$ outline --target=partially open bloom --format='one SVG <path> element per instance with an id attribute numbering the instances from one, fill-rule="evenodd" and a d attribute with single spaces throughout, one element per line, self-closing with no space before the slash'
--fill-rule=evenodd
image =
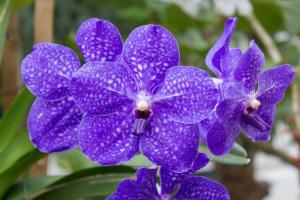
<path id="1" fill-rule="evenodd" d="M 254 141 L 266 141 L 270 139 L 270 132 L 272 128 L 275 116 L 276 109 L 276 105 L 283 99 L 285 91 L 292 82 L 295 74 L 294 69 L 288 64 L 278 66 L 261 72 L 264 65 L 264 55 L 254 41 L 250 41 L 250 47 L 243 53 L 239 48 L 229 48 L 232 35 L 233 35 L 237 20 L 234 18 L 228 20 L 225 26 L 223 34 L 209 52 L 206 58 L 206 62 L 208 66 L 217 76 L 216 82 L 221 94 L 221 100 L 217 105 L 214 113 L 207 119 L 200 123 L 200 129 L 203 138 L 205 138 L 207 145 L 213 154 L 220 155 L 226 153 L 232 148 L 236 138 L 239 134 L 241 127 L 246 135 Z"/>
<path id="2" fill-rule="evenodd" d="M 192 124 L 199 122 L 211 113 L 219 98 L 219 94 L 215 84 L 206 72 L 195 67 L 177 66 L 179 61 L 179 53 L 177 41 L 169 31 L 158 25 L 145 25 L 137 28 L 132 31 L 124 45 L 122 56 L 118 62 L 88 62 L 72 76 L 70 84 L 70 91 L 76 103 L 85 114 L 80 126 L 79 137 L 79 142 L 81 149 L 86 156 L 99 164 L 110 165 L 117 164 L 129 160 L 140 150 L 150 160 L 155 164 L 165 166 L 172 170 L 179 172 L 187 170 L 191 165 L 198 153 L 199 137 L 196 125 Z M 79 31 L 83 34 L 90 31 L 95 27 L 86 28 L 84 25 Z"/>
<path id="3" fill-rule="evenodd" d="M 157 182 L 157 169 L 150 169 L 142 168 L 137 171 L 136 176 L 136 180 L 127 179 L 121 182 L 116 191 L 107 199 L 110 200 L 181 200 L 229 200 L 229 195 L 225 187 L 218 183 L 207 178 L 199 176 L 192 176 L 193 173 L 204 166 L 205 166 L 208 160 L 203 154 L 199 154 L 192 167 L 190 170 L 184 173 L 175 173 L 167 169 L 168 168 L 161 167 L 159 171 L 160 175 L 160 186 Z"/>
<path id="4" fill-rule="evenodd" d="M 40 151 L 48 153 L 61 151 L 70 149 L 78 146 L 78 130 L 79 124 L 82 118 L 82 112 L 75 104 L 69 90 L 69 82 L 74 72 L 80 68 L 81 64 L 75 52 L 69 48 L 58 44 L 46 43 L 42 43 L 34 46 L 32 52 L 23 60 L 21 68 L 22 76 L 25 84 L 31 92 L 38 97 L 33 104 L 29 114 L 28 125 L 31 140 Z M 86 62 L 99 60 L 115 61 L 122 51 L 122 42 L 119 31 L 109 22 L 105 20 L 95 19 L 91 19 L 82 24 L 76 35 L 76 42 L 80 49 Z M 90 31 L 82 31 L 83 28 L 89 29 Z M 91 31 L 91 27 L 95 27 Z"/>

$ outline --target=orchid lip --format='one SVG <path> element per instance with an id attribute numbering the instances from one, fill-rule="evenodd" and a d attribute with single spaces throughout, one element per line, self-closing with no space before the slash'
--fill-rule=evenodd
<path id="1" fill-rule="evenodd" d="M 252 98 L 250 99 L 245 103 L 246 105 L 245 104 L 244 114 L 247 115 L 248 115 L 257 111 L 261 104 L 262 103 L 255 98 Z"/>

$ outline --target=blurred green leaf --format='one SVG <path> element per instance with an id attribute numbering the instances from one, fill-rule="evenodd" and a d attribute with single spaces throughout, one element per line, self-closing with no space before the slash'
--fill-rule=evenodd
<path id="1" fill-rule="evenodd" d="M 43 190 L 47 187 L 55 182 L 62 177 L 60 176 L 43 176 L 41 177 L 33 177 L 23 181 L 19 182 L 10 188 L 10 189 L 3 199 L 6 200 L 21 200 L 28 199 L 30 195 Z"/>
<path id="2" fill-rule="evenodd" d="M 14 0 L 14 2 L 13 9 L 17 9 L 22 8 L 26 6 L 27 6 L 33 2 L 33 0 Z"/>
<path id="3" fill-rule="evenodd" d="M 119 182 L 133 174 L 108 174 L 106 175 L 101 175 L 93 177 L 89 177 L 78 180 L 57 186 L 53 188 L 48 188 L 47 191 L 36 197 L 31 200 L 70 200 L 79 199 L 97 196 L 107 196 L 114 192 L 116 187 L 119 183 Z"/>
<path id="4" fill-rule="evenodd" d="M 5 193 L 13 184 L 18 177 L 20 175 L 25 171 L 31 166 L 46 155 L 36 150 L 34 150 L 22 158 L 11 167 L 5 171 L 0 174 L 0 199 L 2 199 L 2 198 Z"/>
<path id="5" fill-rule="evenodd" d="M 0 3 L 0 62 L 1 64 L 3 50 L 5 39 L 7 27 L 10 15 L 13 5 L 13 1 L 11 0 L 1 0 Z M 1 144 L 0 146 L 1 148 Z"/>
<path id="6" fill-rule="evenodd" d="M 282 9 L 284 17 L 287 30 L 294 34 L 296 34 L 300 33 L 300 1 L 298 0 L 290 0 L 288 1 L 284 0 L 280 0 L 279 3 Z"/>
<path id="7" fill-rule="evenodd" d="M 14 138 L 10 144 L 0 155 L 0 159 L 1 163 L 0 168 L 0 174 L 4 171 L 11 167 L 21 158 L 25 155 L 33 151 L 35 148 L 29 139 L 28 133 L 27 131 L 23 131 L 25 132 L 17 133 Z"/>
<path id="8" fill-rule="evenodd" d="M 200 150 L 210 156 L 213 161 L 223 164 L 236 165 L 244 165 L 249 163 L 250 161 L 251 160 L 247 157 L 247 153 L 246 151 L 243 147 L 236 143 L 235 142 L 234 146 L 230 152 L 222 156 L 216 156 L 211 153 L 204 144 L 201 144 L 200 146 Z"/>
<path id="9" fill-rule="evenodd" d="M 17 183 L 11 188 L 5 196 L 4 199 L 15 200 L 31 199 L 35 196 L 37 196 L 46 191 L 50 191 L 44 194 L 40 195 L 43 197 L 36 197 L 39 199 L 44 198 L 44 195 L 48 198 L 50 198 L 53 192 L 58 189 L 59 191 L 68 189 L 64 187 L 67 185 L 75 186 L 77 182 L 83 183 L 87 183 L 100 180 L 101 181 L 105 181 L 106 178 L 116 177 L 121 178 L 125 178 L 129 176 L 133 176 L 134 170 L 129 167 L 112 166 L 110 167 L 95 167 L 78 171 L 66 176 L 58 176 L 36 177 L 27 179 Z M 84 195 L 86 197 L 91 197 L 96 195 L 88 193 L 88 188 L 83 188 L 85 192 L 81 191 L 79 196 L 73 196 L 69 199 L 75 199 L 80 198 L 80 195 Z M 112 191 L 117 183 L 114 184 L 112 189 L 111 187 L 109 191 Z M 61 199 L 65 199 L 62 195 Z M 99 194 L 102 195 L 103 191 Z M 108 195 L 108 191 L 107 193 L 104 195 Z M 97 193 L 96 196 L 100 196 Z"/>
<path id="10" fill-rule="evenodd" d="M 144 155 L 140 154 L 137 155 L 129 161 L 128 161 L 122 164 L 129 166 L 134 167 L 148 167 L 153 165 Z"/>
<path id="11" fill-rule="evenodd" d="M 0 153 L 2 153 L 8 146 L 12 140 L 15 136 L 18 129 L 23 122 L 23 121 L 26 117 L 28 113 L 28 110 L 32 103 L 34 99 L 34 96 L 25 88 L 24 88 L 11 105 L 8 110 L 4 115 L 1 121 L 0 122 Z"/>
<path id="12" fill-rule="evenodd" d="M 63 168 L 69 171 L 78 171 L 84 169 L 93 167 L 97 166 L 96 164 L 92 162 L 83 155 L 79 148 L 78 148 L 71 151 L 62 152 L 57 154 L 52 155 L 55 156 L 56 156 L 59 165 Z"/>

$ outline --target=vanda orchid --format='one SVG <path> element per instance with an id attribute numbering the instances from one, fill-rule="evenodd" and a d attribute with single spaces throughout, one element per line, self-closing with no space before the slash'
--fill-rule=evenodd
<path id="1" fill-rule="evenodd" d="M 145 25 L 134 29 L 128 37 L 123 48 L 122 56 L 118 62 L 101 62 L 95 61 L 86 63 L 83 67 L 73 74 L 70 83 L 70 92 L 79 108 L 85 113 L 80 126 L 79 137 L 79 142 L 82 152 L 90 159 L 100 164 L 107 165 L 117 164 L 129 160 L 140 151 L 152 162 L 178 172 L 186 171 L 192 164 L 198 152 L 199 142 L 199 134 L 195 123 L 199 122 L 211 113 L 219 98 L 219 93 L 211 77 L 204 71 L 195 67 L 183 66 L 178 66 L 179 60 L 179 53 L 177 41 L 169 31 L 158 25 Z M 90 31 L 84 24 L 79 32 Z M 95 40 L 99 39 L 94 35 Z"/>
<path id="2" fill-rule="evenodd" d="M 150 169 L 142 168 L 137 170 L 136 176 L 136 180 L 127 179 L 121 182 L 114 193 L 107 200 L 174 200 L 229 200 L 229 194 L 225 187 L 218 183 L 207 178 L 199 176 L 192 176 L 192 174 L 206 165 L 209 160 L 205 154 L 199 154 L 195 160 L 190 170 L 183 173 L 175 173 L 164 167 L 157 169 Z M 157 178 L 160 178 L 160 184 L 157 183 Z M 160 177 L 156 177 L 159 173 Z"/>
<path id="3" fill-rule="evenodd" d="M 37 98 L 29 113 L 28 126 L 31 140 L 40 151 L 48 153 L 57 152 L 79 147 L 84 155 L 94 162 L 103 165 L 115 165 L 128 161 L 141 151 L 153 164 L 155 169 L 141 168 L 136 172 L 137 180 L 125 179 L 108 199 L 113 200 L 229 200 L 229 194 L 222 185 L 206 178 L 191 175 L 209 162 L 209 157 L 198 151 L 200 141 L 203 140 L 213 154 L 220 155 L 227 153 L 232 147 L 242 127 L 247 136 L 256 141 L 268 140 L 275 116 L 275 106 L 283 98 L 285 90 L 292 82 L 295 70 L 289 65 L 283 65 L 261 72 L 264 62 L 264 56 L 253 40 L 244 54 L 240 49 L 229 47 L 237 20 L 233 18 L 228 20 L 222 35 L 206 57 L 207 66 L 216 74 L 217 78 L 211 78 L 205 70 L 191 66 L 181 66 L 179 62 L 179 47 L 173 34 L 160 25 L 143 25 L 134 29 L 123 44 L 121 36 L 117 28 L 110 21 L 94 18 L 87 20 L 81 24 L 76 34 L 75 41 L 86 63 L 82 65 L 74 51 L 67 47 L 58 44 L 42 43 L 34 46 L 33 51 L 23 60 L 21 68 L 24 83 Z M 160 183 L 156 183 L 159 177 Z"/>
<path id="4" fill-rule="evenodd" d="M 232 36 L 237 22 L 236 18 L 228 19 L 223 32 L 221 36 L 209 52 L 206 58 L 206 62 L 208 66 L 217 76 L 216 82 L 221 94 L 221 99 L 212 115 L 208 119 L 204 120 L 200 123 L 200 131 L 208 147 L 213 154 L 220 155 L 226 153 L 232 148 L 236 138 L 239 135 L 241 127 L 246 136 L 250 138 L 254 141 L 268 141 L 270 138 L 270 132 L 272 128 L 276 111 L 276 105 L 283 99 L 285 91 L 292 82 L 294 77 L 295 71 L 290 65 L 286 64 L 271 68 L 261 73 L 261 71 L 265 64 L 264 55 L 254 41 L 250 41 L 250 46 L 244 53 L 238 48 L 233 48 L 229 47 Z"/>
<path id="5" fill-rule="evenodd" d="M 28 126 L 31 140 L 40 151 L 47 153 L 57 152 L 71 149 L 78 146 L 78 133 L 79 125 L 83 115 L 79 108 L 74 103 L 73 98 L 70 94 L 69 87 L 70 80 L 74 72 L 78 70 L 81 66 L 79 59 L 74 51 L 67 47 L 62 45 L 49 43 L 41 43 L 34 46 L 32 52 L 23 60 L 21 68 L 22 77 L 25 84 L 31 92 L 38 97 L 33 104 L 28 117 Z M 105 60 L 110 61 L 115 61 L 122 51 L 122 41 L 119 33 L 115 26 L 106 20 L 90 19 L 82 25 L 78 31 L 75 39 L 77 44 L 80 48 L 84 58 L 85 62 Z M 95 27 L 93 30 L 83 31 L 91 25 Z"/>

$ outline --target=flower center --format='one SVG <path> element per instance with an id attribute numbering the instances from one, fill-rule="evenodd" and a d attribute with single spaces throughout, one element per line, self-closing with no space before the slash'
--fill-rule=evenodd
<path id="1" fill-rule="evenodd" d="M 140 92 L 137 96 L 136 102 L 136 106 L 134 110 L 134 113 L 136 117 L 133 127 L 133 132 L 137 134 L 142 134 L 140 133 L 144 132 L 145 126 L 146 128 L 147 121 L 151 115 L 152 114 L 150 102 L 150 96 L 147 96 L 145 92 Z"/>
<path id="2" fill-rule="evenodd" d="M 261 104 L 262 103 L 255 98 L 250 98 L 248 102 L 247 100 L 246 106 L 244 110 L 244 114 L 247 115 L 252 114 L 250 113 L 256 112 Z"/>
<path id="3" fill-rule="evenodd" d="M 149 103 L 147 101 L 143 100 L 142 100 L 138 102 L 137 105 L 137 110 L 142 111 L 147 111 L 149 108 Z"/>
<path id="4" fill-rule="evenodd" d="M 136 107 L 134 111 L 137 118 L 138 119 L 142 119 L 140 118 L 147 119 L 149 118 L 151 114 L 151 110 L 150 99 L 152 97 L 148 96 L 145 92 L 141 92 L 137 95 L 136 106 Z"/>

